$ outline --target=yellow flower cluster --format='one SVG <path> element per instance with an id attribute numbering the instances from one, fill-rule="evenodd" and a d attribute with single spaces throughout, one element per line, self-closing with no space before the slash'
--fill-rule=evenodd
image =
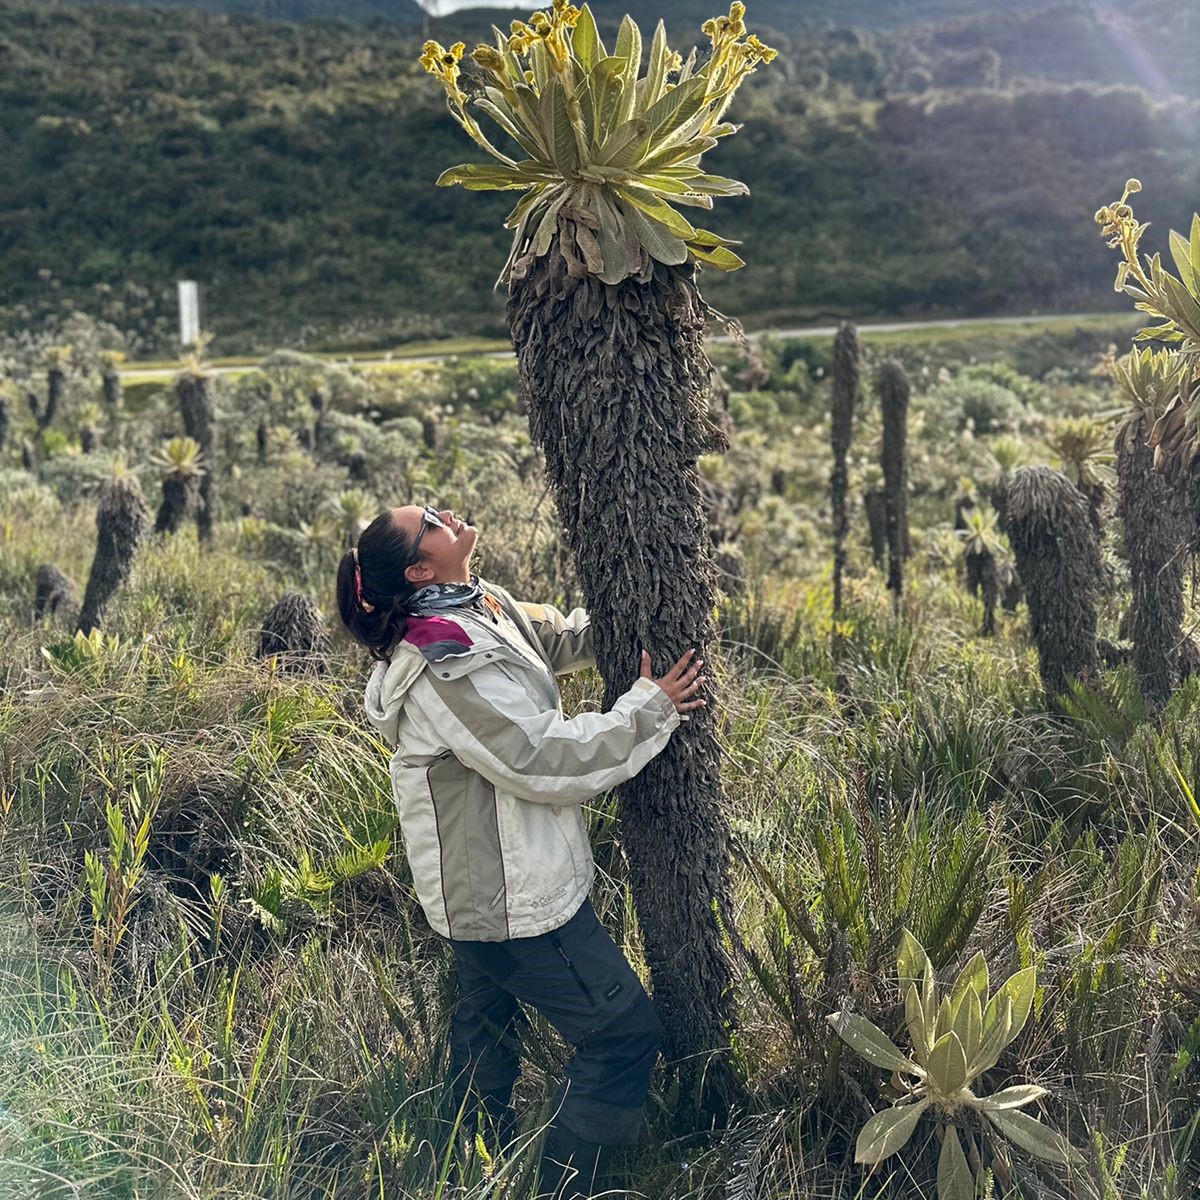
<path id="1" fill-rule="evenodd" d="M 459 88 L 457 81 L 460 73 L 459 65 L 465 51 L 465 43 L 459 42 L 447 49 L 441 46 L 438 42 L 430 40 L 425 43 L 419 60 L 422 67 L 429 73 L 437 77 L 444 85 L 451 99 L 461 106 L 466 103 L 466 98 Z"/>
<path id="2" fill-rule="evenodd" d="M 739 48 L 746 59 L 752 60 L 751 65 L 755 65 L 760 61 L 766 64 L 773 62 L 778 55 L 778 51 L 766 45 L 755 35 L 751 35 Z"/>
<path id="3" fill-rule="evenodd" d="M 746 7 L 744 3 L 733 2 L 728 16 L 713 18 L 703 24 L 702 30 L 714 43 L 714 48 L 718 41 L 735 40 L 744 36 L 746 32 L 744 21 Z"/>
<path id="4" fill-rule="evenodd" d="M 1116 204 L 1104 206 L 1096 212 L 1094 219 L 1102 228 L 1102 236 L 1109 239 L 1108 248 L 1122 249 L 1124 260 L 1119 266 L 1114 290 L 1121 291 L 1128 275 L 1132 274 L 1145 286 L 1150 286 L 1138 260 L 1138 246 L 1145 227 L 1137 222 L 1131 206 L 1126 202 L 1129 196 L 1142 190 L 1141 182 L 1135 178 L 1127 180 L 1121 199 Z"/>
<path id="5" fill-rule="evenodd" d="M 771 63 L 779 52 L 765 44 L 755 35 L 748 36 L 744 19 L 746 11 L 746 5 L 736 0 L 731 5 L 727 16 L 717 17 L 705 22 L 702 28 L 712 41 L 712 55 L 707 69 L 713 93 L 732 95 L 746 75 L 754 71 L 759 63 Z"/>
<path id="6" fill-rule="evenodd" d="M 580 9 L 566 0 L 554 0 L 551 12 L 536 11 L 528 22 L 512 21 L 509 43 L 510 50 L 521 55 L 527 54 L 535 43 L 542 41 L 550 53 L 553 61 L 560 68 L 566 65 L 569 55 L 569 48 L 567 31 L 574 28 L 582 14 Z"/>

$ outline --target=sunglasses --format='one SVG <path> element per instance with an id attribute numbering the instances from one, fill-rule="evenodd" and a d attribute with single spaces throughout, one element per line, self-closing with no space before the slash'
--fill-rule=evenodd
<path id="1" fill-rule="evenodd" d="M 438 511 L 432 505 L 425 505 L 421 525 L 413 545 L 413 553 L 416 554 L 419 550 L 420 542 L 427 528 L 433 526 L 447 528 Z"/>

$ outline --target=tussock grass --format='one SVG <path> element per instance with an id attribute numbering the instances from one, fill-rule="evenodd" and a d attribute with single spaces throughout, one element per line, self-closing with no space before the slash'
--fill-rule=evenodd
<path id="1" fill-rule="evenodd" d="M 495 1159 L 449 1106 L 442 1087 L 453 985 L 448 954 L 415 903 L 391 804 L 386 752 L 361 717 L 367 657 L 336 635 L 326 675 L 289 675 L 253 659 L 258 622 L 283 589 L 306 587 L 331 618 L 330 546 L 263 539 L 227 506 L 206 553 L 191 530 L 149 540 L 100 637 L 75 641 L 69 620 L 32 622 L 33 573 L 46 560 L 82 580 L 94 540 L 94 499 L 57 493 L 14 470 L 0 504 L 0 1197 L 526 1197 L 565 1045 L 543 1020 L 534 1018 L 517 1095 L 523 1137 L 516 1154 Z M 652 1138 L 625 1156 L 626 1183 L 653 1199 L 913 1198 L 931 1195 L 937 1148 L 922 1134 L 869 1179 L 851 1162 L 857 1129 L 891 1098 L 885 1073 L 844 1052 L 824 1017 L 841 1006 L 862 1012 L 903 1043 L 903 1014 L 891 969 L 900 928 L 914 930 L 945 977 L 981 948 L 996 979 L 1029 964 L 1039 971 L 1034 1016 L 986 1083 L 1038 1082 L 1050 1090 L 1039 1115 L 1085 1154 L 1070 1173 L 1008 1152 L 1016 1184 L 995 1194 L 1095 1200 L 1178 1200 L 1195 1194 L 1200 1093 L 1200 931 L 1198 927 L 1200 682 L 1189 680 L 1152 723 L 1126 667 L 1047 714 L 1023 618 L 1003 616 L 995 638 L 977 638 L 981 608 L 956 582 L 956 563 L 923 537 L 939 525 L 936 473 L 958 464 L 962 442 L 915 469 L 913 575 L 898 619 L 856 528 L 842 616 L 832 620 L 824 499 L 805 481 L 785 498 L 747 491 L 747 590 L 721 599 L 714 672 L 734 849 L 735 923 L 726 933 L 737 968 L 737 1061 L 752 1099 L 728 1129 L 700 1135 L 677 1127 L 671 1078 L 659 1072 L 648 1109 Z M 438 449 L 414 455 L 414 475 L 483 528 L 478 569 L 524 595 L 578 603 L 538 480 L 511 425 L 461 421 Z M 645 977 L 613 798 L 589 805 L 601 916 Z M 800 481 L 821 480 L 823 450 L 774 426 Z M 312 468 L 285 447 L 261 471 L 275 496 Z M 599 707 L 604 688 L 593 671 L 563 681 L 568 708 Z M 382 480 L 392 460 L 365 424 L 355 435 Z M 1100 618 L 1111 635 L 1121 610 L 1119 572 Z M 255 497 L 256 464 L 244 457 L 239 495 Z M 796 538 L 771 537 L 783 511 Z M 344 445 L 321 462 L 333 479 Z"/>

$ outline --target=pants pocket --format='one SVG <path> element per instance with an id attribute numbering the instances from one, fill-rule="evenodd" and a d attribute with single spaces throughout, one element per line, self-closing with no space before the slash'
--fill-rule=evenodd
<path id="1" fill-rule="evenodd" d="M 552 933 L 548 935 L 551 942 L 562 959 L 589 1007 L 594 1009 L 596 1004 L 595 997 L 567 952 L 564 948 L 562 942 L 558 936 Z"/>

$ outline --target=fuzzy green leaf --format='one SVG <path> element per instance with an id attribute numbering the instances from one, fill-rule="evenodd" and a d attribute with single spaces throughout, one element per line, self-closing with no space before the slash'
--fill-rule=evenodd
<path id="1" fill-rule="evenodd" d="M 926 952 L 914 935 L 905 927 L 901 933 L 897 956 L 897 972 L 901 993 L 905 992 L 909 984 L 914 984 L 920 989 L 924 976 L 925 968 L 929 961 Z"/>
<path id="2" fill-rule="evenodd" d="M 1031 1012 L 1035 989 L 1036 971 L 1032 966 L 1016 973 L 1007 980 L 990 1000 L 985 1010 L 983 1022 L 983 1032 L 986 1037 L 999 1015 L 999 1008 L 1004 998 L 1008 998 L 1012 1005 L 1011 1022 L 1007 1037 L 1000 1049 L 1016 1038 L 1023 1028 Z"/>
<path id="3" fill-rule="evenodd" d="M 530 67 L 533 71 L 536 88 L 539 94 L 543 92 L 550 82 L 557 77 L 548 51 L 545 44 L 542 40 L 536 40 L 530 47 L 528 59 Z"/>
<path id="4" fill-rule="evenodd" d="M 701 77 L 680 85 L 664 95 L 647 109 L 644 115 L 649 124 L 653 143 L 657 146 L 668 139 L 696 117 L 705 104 L 706 83 Z"/>
<path id="5" fill-rule="evenodd" d="M 617 201 L 617 207 L 625 217 L 641 244 L 654 259 L 667 265 L 680 265 L 688 260 L 688 249 L 683 240 L 669 232 L 662 224 L 649 218 L 635 206 Z"/>
<path id="6" fill-rule="evenodd" d="M 920 995 L 916 984 L 910 983 L 905 993 L 905 1013 L 906 1025 L 913 1045 L 914 1055 L 918 1062 L 927 1066 L 928 1052 L 932 1044 L 931 1031 L 921 1002 Z"/>
<path id="7" fill-rule="evenodd" d="M 986 1013 L 983 1024 L 984 1028 L 979 1049 L 968 1069 L 973 1079 L 993 1067 L 999 1059 L 1001 1053 L 1010 1040 L 1010 1033 L 1012 1022 L 1012 1005 L 1009 996 L 1003 996 L 1000 1014 L 989 1027 Z"/>
<path id="8" fill-rule="evenodd" d="M 690 244 L 706 247 L 729 247 L 742 244 L 739 240 L 726 239 L 703 229 L 696 229 L 694 236 L 688 240 Z"/>
<path id="9" fill-rule="evenodd" d="M 605 144 L 620 124 L 623 105 L 624 60 L 614 57 L 607 57 L 598 62 L 589 75 L 587 84 L 593 113 L 592 145 L 596 150 Z"/>
<path id="10" fill-rule="evenodd" d="M 737 270 L 745 266 L 745 262 L 736 253 L 723 247 L 700 247 L 690 243 L 688 247 L 693 257 L 705 264 L 724 271 L 732 271 Z"/>
<path id="11" fill-rule="evenodd" d="M 976 1193 L 975 1181 L 964 1154 L 956 1129 L 951 1125 L 946 1131 L 939 1157 L 937 1176 L 937 1190 L 938 1200 L 974 1200 Z"/>
<path id="12" fill-rule="evenodd" d="M 637 167 L 644 159 L 650 147 L 650 133 L 644 117 L 638 117 L 631 120 L 618 128 L 602 149 L 598 157 L 598 165 L 630 171 Z"/>
<path id="13" fill-rule="evenodd" d="M 969 988 L 960 999 L 955 1014 L 953 1028 L 962 1045 L 968 1066 L 978 1053 L 982 1035 L 982 1014 L 979 993 L 973 988 Z"/>
<path id="14" fill-rule="evenodd" d="M 626 60 L 624 71 L 622 94 L 623 101 L 620 119 L 623 121 L 632 118 L 636 94 L 636 85 L 641 64 L 642 50 L 642 38 L 640 30 L 634 19 L 627 14 L 623 17 L 619 30 L 615 51 L 615 55 Z"/>
<path id="15" fill-rule="evenodd" d="M 963 1087 L 967 1081 L 967 1064 L 963 1046 L 957 1035 L 952 1030 L 938 1039 L 930 1050 L 928 1058 L 928 1071 L 931 1083 L 944 1095 L 951 1095 Z"/>
<path id="16" fill-rule="evenodd" d="M 1002 1109 L 998 1110 L 985 1110 L 988 1118 L 1003 1135 L 1025 1151 L 1046 1161 L 1067 1165 L 1077 1160 L 1079 1156 L 1061 1135 L 1049 1129 L 1035 1118 L 1019 1111 Z"/>
<path id="17" fill-rule="evenodd" d="M 697 231 L 687 220 L 660 197 L 644 189 L 629 187 L 617 187 L 615 190 L 622 200 L 638 208 L 649 217 L 665 226 L 672 234 L 686 241 L 693 239 Z"/>
<path id="18" fill-rule="evenodd" d="M 505 220 L 505 228 L 514 229 L 532 209 L 544 195 L 549 188 L 549 184 L 539 184 L 524 194 Z"/>
<path id="19" fill-rule="evenodd" d="M 1191 246 L 1177 231 L 1171 230 L 1169 234 L 1170 249 L 1181 279 L 1190 292 L 1194 295 L 1200 294 L 1200 284 L 1191 264 Z"/>
<path id="20" fill-rule="evenodd" d="M 466 163 L 450 168 L 437 179 L 437 186 L 442 187 L 460 185 L 469 190 L 511 190 L 528 188 L 534 185 L 537 181 L 527 175 L 509 168 L 487 164 Z"/>
<path id="21" fill-rule="evenodd" d="M 639 186 L 672 196 L 683 196 L 689 194 L 690 187 L 684 180 L 665 175 L 651 175 L 639 172 L 636 182 Z"/>
<path id="22" fill-rule="evenodd" d="M 1047 1094 L 1046 1089 L 1039 1086 L 1030 1084 L 1011 1086 L 986 1097 L 979 1098 L 974 1106 L 983 1111 L 996 1111 L 1006 1109 L 1016 1109 L 1033 1102 Z"/>
<path id="23" fill-rule="evenodd" d="M 647 108 L 661 98 L 666 80 L 669 49 L 664 22 L 660 19 L 657 25 L 651 46 L 645 79 L 640 83 L 642 107 Z"/>
<path id="24" fill-rule="evenodd" d="M 691 190 L 705 194 L 723 197 L 750 195 L 750 190 L 745 183 L 735 180 L 713 175 L 701 174 L 689 179 Z"/>
<path id="25" fill-rule="evenodd" d="M 923 1099 L 915 1103 L 892 1107 L 877 1113 L 866 1122 L 858 1136 L 855 1149 L 855 1163 L 874 1165 L 903 1147 L 913 1132 L 920 1117 L 928 1105 L 928 1099 Z"/>
<path id="26" fill-rule="evenodd" d="M 590 71 L 605 55 L 604 48 L 598 32 L 594 17 L 589 6 L 584 5 L 573 32 L 572 43 L 575 56 L 585 69 Z"/>
<path id="27" fill-rule="evenodd" d="M 677 165 L 691 163 L 690 167 L 685 167 L 693 172 L 699 172 L 699 160 L 703 153 L 717 145 L 713 138 L 702 137 L 678 146 L 674 146 L 660 150 L 656 149 L 643 165 L 646 171 L 657 172 L 670 168 L 674 169 Z"/>
<path id="28" fill-rule="evenodd" d="M 554 165 L 558 172 L 564 176 L 569 176 L 578 166 L 578 149 L 562 85 L 556 77 L 550 81 L 542 93 L 539 103 L 538 121 L 543 140 L 551 147 Z"/>
<path id="29" fill-rule="evenodd" d="M 953 985 L 951 995 L 952 1003 L 956 1004 L 968 988 L 973 988 L 978 994 L 982 1002 L 987 998 L 989 983 L 989 973 L 986 960 L 982 952 L 976 952 L 960 972 Z"/>
<path id="30" fill-rule="evenodd" d="M 943 997 L 940 1004 L 937 1008 L 932 1034 L 934 1043 L 952 1030 L 953 1026 L 953 1011 L 949 997 Z"/>
<path id="31" fill-rule="evenodd" d="M 476 101 L 477 106 L 486 113 L 533 159 L 550 164 L 550 156 L 547 149 L 540 141 L 536 127 L 536 115 L 533 115 L 530 125 L 526 124 L 524 113 L 518 114 L 510 106 L 499 89 L 488 87 L 486 91 L 486 97 Z"/>
<path id="32" fill-rule="evenodd" d="M 827 1019 L 834 1030 L 855 1052 L 873 1064 L 889 1070 L 911 1073 L 919 1073 L 918 1066 L 898 1049 L 885 1033 L 865 1017 L 842 1010 L 830 1015 Z"/>

